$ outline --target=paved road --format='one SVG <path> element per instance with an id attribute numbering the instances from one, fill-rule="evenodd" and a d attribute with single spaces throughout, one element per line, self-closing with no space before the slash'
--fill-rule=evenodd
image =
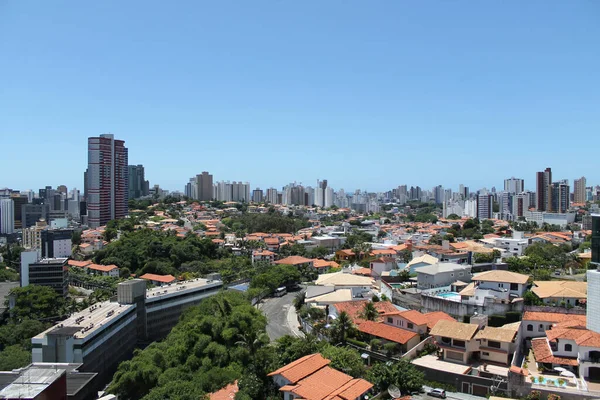
<path id="1" fill-rule="evenodd" d="M 283 336 L 287 335 L 304 336 L 298 329 L 298 325 L 296 311 L 292 304 L 293 300 L 298 292 L 290 292 L 284 296 L 264 299 L 259 306 L 259 307 L 267 317 L 268 323 L 266 330 L 271 340 L 273 341 Z"/>

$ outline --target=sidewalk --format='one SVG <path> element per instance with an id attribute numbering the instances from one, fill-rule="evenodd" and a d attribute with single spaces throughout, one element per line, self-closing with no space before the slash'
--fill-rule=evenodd
<path id="1" fill-rule="evenodd" d="M 295 307 L 292 305 L 287 306 L 289 307 L 287 314 L 287 323 L 291 332 L 296 336 L 299 337 L 304 337 L 304 333 L 303 332 L 299 330 L 300 322 L 299 324 L 297 313 Z"/>

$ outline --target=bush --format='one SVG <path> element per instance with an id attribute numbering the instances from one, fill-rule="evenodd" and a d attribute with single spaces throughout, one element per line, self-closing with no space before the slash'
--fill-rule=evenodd
<path id="1" fill-rule="evenodd" d="M 372 339 L 370 342 L 371 349 L 375 351 L 381 348 L 382 343 L 380 339 Z"/>
<path id="2" fill-rule="evenodd" d="M 389 357 L 396 353 L 398 350 L 398 345 L 395 343 L 385 343 L 383 347 L 385 351 L 387 356 Z"/>
<path id="3" fill-rule="evenodd" d="M 488 325 L 492 327 L 499 327 L 506 324 L 507 322 L 507 318 L 503 315 L 497 315 L 495 314 L 488 317 Z"/>
<path id="4" fill-rule="evenodd" d="M 512 323 L 520 321 L 522 316 L 520 312 L 510 311 L 506 313 L 506 323 Z"/>
<path id="5" fill-rule="evenodd" d="M 362 348 L 366 348 L 368 346 L 367 343 L 354 339 L 348 338 L 345 340 L 349 343 Z"/>

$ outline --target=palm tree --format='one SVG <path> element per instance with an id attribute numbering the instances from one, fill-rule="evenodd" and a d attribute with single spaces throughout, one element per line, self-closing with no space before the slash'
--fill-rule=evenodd
<path id="1" fill-rule="evenodd" d="M 293 304 L 297 312 L 298 311 L 299 311 L 305 303 L 306 295 L 307 294 L 303 291 L 296 295 L 293 301 Z"/>
<path id="2" fill-rule="evenodd" d="M 340 343 L 345 344 L 348 333 L 354 329 L 354 325 L 352 320 L 348 314 L 344 311 L 339 314 L 337 318 L 332 325 L 332 336 L 336 341 Z"/>
<path id="3" fill-rule="evenodd" d="M 369 301 L 364 305 L 363 309 L 360 314 L 360 317 L 366 320 L 370 321 L 374 321 L 379 317 L 379 313 L 374 305 L 371 301 Z"/>

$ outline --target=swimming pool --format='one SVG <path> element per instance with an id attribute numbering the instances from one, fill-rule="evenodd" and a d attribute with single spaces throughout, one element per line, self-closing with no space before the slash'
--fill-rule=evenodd
<path id="1" fill-rule="evenodd" d="M 459 296 L 460 298 L 460 294 L 456 292 L 443 292 L 445 293 L 441 293 L 437 294 L 437 298 L 438 297 L 446 298 Z"/>

